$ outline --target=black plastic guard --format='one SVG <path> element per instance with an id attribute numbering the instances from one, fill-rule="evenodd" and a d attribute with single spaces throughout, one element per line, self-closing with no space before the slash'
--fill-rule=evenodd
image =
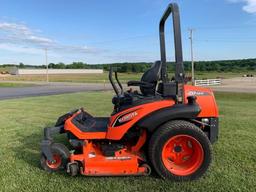
<path id="1" fill-rule="evenodd" d="M 51 161 L 52 162 L 54 161 L 52 152 L 51 151 L 51 145 L 53 142 L 53 140 L 52 135 L 55 134 L 61 134 L 65 132 L 64 130 L 64 126 L 56 126 L 58 127 L 44 128 L 44 138 L 41 143 L 41 149 L 42 153 L 46 156 L 47 160 Z"/>
<path id="2" fill-rule="evenodd" d="M 216 142 L 218 140 L 219 130 L 219 119 L 217 118 L 210 118 L 210 127 L 209 138 L 211 142 L 212 143 Z"/>
<path id="3" fill-rule="evenodd" d="M 65 121 L 79 110 L 80 109 L 76 109 L 74 110 L 69 112 L 59 117 L 55 125 L 55 126 L 59 126 L 64 125 Z"/>
<path id="4" fill-rule="evenodd" d="M 170 120 L 179 119 L 193 119 L 197 117 L 201 110 L 199 106 L 196 104 L 175 104 L 173 106 L 161 109 L 154 112 L 148 115 L 138 122 L 137 125 L 139 127 L 147 129 L 150 132 L 152 132 L 158 127 L 162 124 Z"/>

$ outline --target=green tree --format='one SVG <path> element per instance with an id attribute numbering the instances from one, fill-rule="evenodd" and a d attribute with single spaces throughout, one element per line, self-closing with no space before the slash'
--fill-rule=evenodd
<path id="1" fill-rule="evenodd" d="M 22 69 L 23 68 L 25 68 L 25 65 L 21 62 L 20 62 L 18 67 Z"/>

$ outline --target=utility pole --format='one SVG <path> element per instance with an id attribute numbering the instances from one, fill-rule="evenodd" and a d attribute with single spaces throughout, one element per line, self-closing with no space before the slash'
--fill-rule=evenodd
<path id="1" fill-rule="evenodd" d="M 48 68 L 48 56 L 47 51 L 48 51 L 46 47 L 45 50 L 45 57 L 46 71 L 46 78 L 47 84 L 49 81 Z"/>
<path id="2" fill-rule="evenodd" d="M 191 28 L 187 30 L 189 30 L 190 37 L 189 35 L 190 42 L 191 56 L 191 69 L 192 71 L 191 70 L 192 74 L 192 82 L 193 86 L 195 82 L 194 67 L 194 62 L 193 47 L 193 33 L 194 29 Z"/>

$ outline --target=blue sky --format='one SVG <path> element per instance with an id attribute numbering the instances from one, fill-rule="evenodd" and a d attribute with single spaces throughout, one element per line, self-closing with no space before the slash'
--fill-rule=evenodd
<path id="1" fill-rule="evenodd" d="M 34 64 L 39 65 L 44 64 L 44 48 L 48 48 L 49 62 L 63 62 L 67 63 L 75 61 L 80 61 L 92 64 L 95 63 L 154 61 L 159 59 L 158 22 L 170 0 L 131 0 L 127 1 L 115 0 L 102 1 L 96 0 L 56 0 L 52 1 L 48 0 L 0 0 L 0 63 L 17 63 L 22 62 L 28 64 Z M 229 59 L 252 58 L 256 58 L 256 0 L 176 0 L 180 7 L 184 57 L 185 61 L 190 59 L 188 32 L 188 28 L 194 28 L 194 44 L 195 60 L 212 60 Z M 168 60 L 174 60 L 173 44 L 173 40 L 170 21 L 166 26 L 167 38 Z"/>

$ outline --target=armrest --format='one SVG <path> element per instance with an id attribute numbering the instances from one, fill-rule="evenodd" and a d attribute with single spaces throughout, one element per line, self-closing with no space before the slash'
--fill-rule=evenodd
<path id="1" fill-rule="evenodd" d="M 129 86 L 141 86 L 146 88 L 150 88 L 154 86 L 154 84 L 146 82 L 140 81 L 128 81 L 127 84 Z"/>

